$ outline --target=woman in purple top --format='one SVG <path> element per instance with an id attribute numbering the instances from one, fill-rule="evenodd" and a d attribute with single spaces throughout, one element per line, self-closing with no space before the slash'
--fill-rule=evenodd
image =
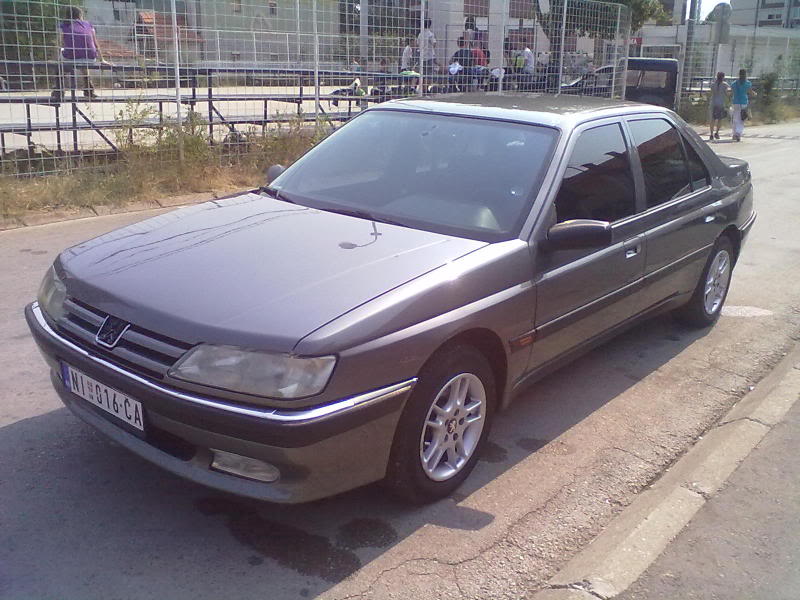
<path id="1" fill-rule="evenodd" d="M 61 101 L 66 78 L 74 78 L 74 84 L 77 88 L 79 78 L 83 81 L 84 96 L 91 98 L 96 97 L 89 75 L 88 65 L 96 64 L 98 60 L 103 64 L 109 64 L 102 56 L 96 37 L 95 29 L 88 21 L 84 20 L 82 10 L 75 6 L 68 6 L 65 12 L 65 20 L 59 24 L 60 38 L 60 50 L 58 58 L 62 67 L 57 89 L 52 92 L 51 96 L 54 101 Z"/>

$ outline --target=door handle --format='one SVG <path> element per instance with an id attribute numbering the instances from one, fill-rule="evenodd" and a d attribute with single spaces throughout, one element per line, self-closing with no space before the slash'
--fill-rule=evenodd
<path id="1" fill-rule="evenodd" d="M 638 245 L 631 248 L 626 249 L 625 254 L 625 258 L 628 259 L 632 258 L 638 255 L 640 251 L 640 245 L 639 247 Z"/>
<path id="2" fill-rule="evenodd" d="M 704 218 L 704 222 L 706 223 L 710 223 L 714 221 L 716 217 L 714 216 L 716 215 L 708 215 Z"/>

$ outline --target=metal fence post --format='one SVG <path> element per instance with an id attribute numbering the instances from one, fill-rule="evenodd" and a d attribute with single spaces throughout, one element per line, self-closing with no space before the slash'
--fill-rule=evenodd
<path id="1" fill-rule="evenodd" d="M 422 44 L 418 42 L 417 47 L 418 47 L 420 67 L 419 92 L 420 95 L 424 95 L 425 75 L 425 60 L 422 55 Z M 425 0 L 420 0 L 420 15 L 419 30 L 420 34 L 424 31 L 425 17 L 426 9 Z M 423 35 L 418 35 L 417 40 L 426 40 L 426 50 L 429 43 Z"/>
<path id="2" fill-rule="evenodd" d="M 296 22 L 296 39 L 297 57 L 296 59 L 298 67 L 302 65 L 302 55 L 301 32 L 300 4 L 300 0 L 296 0 L 295 4 Z M 287 35 L 287 46 L 288 44 L 288 33 Z"/>
<path id="3" fill-rule="evenodd" d="M 317 0 L 313 0 L 312 5 L 312 20 L 313 28 L 314 50 L 314 75 L 315 97 L 315 120 L 318 125 L 319 123 L 320 107 L 320 91 L 319 68 L 319 42 L 317 16 Z"/>
<path id="4" fill-rule="evenodd" d="M 369 0 L 360 0 L 359 25 L 359 52 L 361 60 L 365 62 L 362 66 L 366 71 L 366 66 L 369 54 Z"/>
<path id="5" fill-rule="evenodd" d="M 178 154 L 179 162 L 183 165 L 184 159 L 184 155 L 183 132 L 182 127 L 180 65 L 179 38 L 177 20 L 176 0 L 171 0 L 172 24 L 172 33 L 174 49 L 174 68 L 175 88 L 176 110 L 176 118 L 178 130 Z"/>
<path id="6" fill-rule="evenodd" d="M 506 69 L 505 64 L 506 38 L 507 20 L 510 10 L 510 0 L 504 0 L 502 7 L 501 29 L 500 76 L 498 79 L 498 90 L 501 94 L 503 90 Z"/>
<path id="7" fill-rule="evenodd" d="M 617 11 L 616 26 L 615 30 L 613 59 L 612 64 L 612 77 L 611 96 L 614 97 L 618 82 L 617 64 L 619 60 L 619 47 L 620 43 L 619 34 L 622 6 L 618 4 Z M 621 88 L 620 98 L 624 99 L 625 86 L 624 88 L 624 84 Z"/>
<path id="8" fill-rule="evenodd" d="M 560 95 L 561 91 L 563 69 L 564 65 L 564 57 L 566 34 L 567 10 L 568 0 L 564 0 L 563 7 L 561 28 L 558 73 L 556 95 Z"/>

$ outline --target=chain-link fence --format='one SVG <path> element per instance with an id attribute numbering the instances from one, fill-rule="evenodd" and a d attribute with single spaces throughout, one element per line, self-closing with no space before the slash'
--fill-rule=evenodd
<path id="1" fill-rule="evenodd" d="M 131 149 L 160 149 L 162 165 L 196 151 L 234 158 L 277 130 L 330 127 L 377 101 L 417 94 L 508 91 L 584 94 L 623 97 L 630 16 L 622 5 L 583 0 L 375 0 L 3 0 L 0 53 L 0 167 L 5 174 L 38 173 L 80 169 L 114 162 Z M 602 78 L 592 75 L 601 66 Z"/>

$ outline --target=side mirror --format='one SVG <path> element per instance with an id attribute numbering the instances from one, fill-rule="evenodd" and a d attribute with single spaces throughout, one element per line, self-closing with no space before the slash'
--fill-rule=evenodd
<path id="1" fill-rule="evenodd" d="M 551 250 L 565 250 L 587 248 L 599 248 L 609 246 L 612 241 L 612 230 L 609 222 L 596 220 L 582 219 L 577 219 L 558 223 L 552 226 L 548 231 L 545 247 Z"/>
<path id="2" fill-rule="evenodd" d="M 266 174 L 266 178 L 268 186 L 270 184 L 279 176 L 285 171 L 285 167 L 278 164 L 276 164 L 269 167 Z"/>

